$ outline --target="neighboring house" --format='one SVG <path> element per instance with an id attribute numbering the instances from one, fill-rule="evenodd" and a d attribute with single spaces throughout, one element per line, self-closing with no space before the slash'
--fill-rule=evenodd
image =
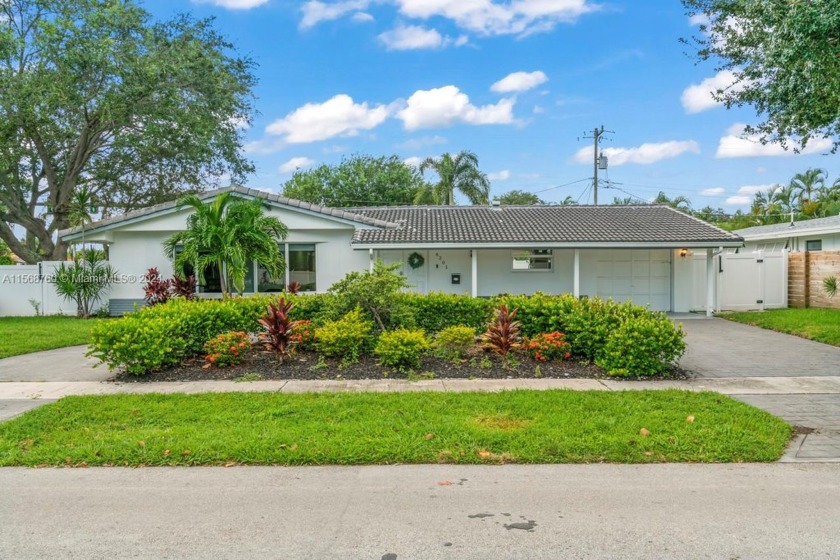
<path id="1" fill-rule="evenodd" d="M 286 278 L 271 279 L 255 264 L 246 282 L 246 293 L 281 291 L 288 282 L 298 280 L 306 291 L 324 291 L 350 271 L 368 269 L 376 259 L 403 263 L 402 270 L 418 293 L 436 291 L 486 297 L 502 293 L 561 293 L 627 300 L 662 311 L 690 311 L 696 284 L 691 252 L 705 252 L 709 266 L 715 249 L 742 247 L 743 238 L 666 206 L 496 206 L 328 208 L 241 187 L 232 187 L 200 194 L 206 201 L 229 189 L 243 197 L 264 199 L 272 215 L 286 224 L 290 232 L 284 245 L 288 266 Z M 167 237 L 185 227 L 189 209 L 177 209 L 175 203 L 167 203 L 93 223 L 85 228 L 86 241 L 108 244 L 110 261 L 122 276 L 137 279 L 150 267 L 157 267 L 164 277 L 172 274 L 172 263 L 163 255 L 162 244 Z M 110 292 L 110 313 L 118 315 L 142 303 L 142 285 L 139 281 L 119 283 Z M 209 270 L 201 292 L 210 295 L 219 291 L 216 272 Z M 82 233 L 77 229 L 59 232 L 64 241 L 77 241 Z M 706 290 L 707 302 L 714 302 L 714 290 Z"/>
<path id="2" fill-rule="evenodd" d="M 779 252 L 786 250 L 793 252 L 814 251 L 840 251 L 840 215 L 830 217 L 752 227 L 738 230 L 734 232 L 744 238 L 746 247 L 741 251 L 752 252 L 756 251 L 773 252 Z"/>

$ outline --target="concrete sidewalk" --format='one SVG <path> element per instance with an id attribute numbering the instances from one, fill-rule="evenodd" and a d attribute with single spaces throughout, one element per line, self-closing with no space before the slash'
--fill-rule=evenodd
<path id="1" fill-rule="evenodd" d="M 604 379 L 519 379 L 485 380 L 448 379 L 415 381 L 395 380 L 287 380 L 250 382 L 218 381 L 115 383 L 99 382 L 12 382 L 0 383 L 0 400 L 34 399 L 55 399 L 72 395 L 140 394 L 161 393 L 256 392 L 264 391 L 290 393 L 319 392 L 411 392 L 434 391 L 440 392 L 497 391 L 521 389 L 544 390 L 556 389 L 613 391 L 678 389 L 696 391 L 712 391 L 730 395 L 840 394 L 840 376 L 822 377 L 748 377 L 688 380 L 684 381 L 639 381 Z"/>

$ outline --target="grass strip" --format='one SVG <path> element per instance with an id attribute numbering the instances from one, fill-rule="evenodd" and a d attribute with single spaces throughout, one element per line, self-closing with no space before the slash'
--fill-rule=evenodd
<path id="1" fill-rule="evenodd" d="M 721 317 L 734 321 L 793 335 L 836 346 L 840 346 L 840 309 L 795 309 L 782 309 L 769 310 L 762 312 L 740 312 L 720 314 Z"/>
<path id="2" fill-rule="evenodd" d="M 0 359 L 34 352 L 84 344 L 88 344 L 90 331 L 99 319 L 90 319 L 86 320 L 64 316 L 44 316 L 40 317 L 0 317 Z"/>
<path id="3" fill-rule="evenodd" d="M 67 397 L 0 425 L 0 465 L 40 466 L 148 465 L 349 465 L 409 463 L 549 463 L 764 462 L 778 460 L 791 434 L 791 426 L 770 414 L 717 393 L 670 390 L 611 392 L 517 390 L 497 393 L 283 393 L 159 394 Z"/>

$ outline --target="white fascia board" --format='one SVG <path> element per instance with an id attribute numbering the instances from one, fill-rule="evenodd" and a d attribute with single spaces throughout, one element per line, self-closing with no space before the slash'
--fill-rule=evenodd
<path id="1" fill-rule="evenodd" d="M 832 227 L 805 229 L 799 229 L 795 227 L 786 230 L 764 234 L 742 235 L 746 241 L 759 241 L 771 239 L 784 239 L 796 237 L 801 237 L 830 234 L 840 234 L 840 230 L 836 226 Z"/>
<path id="2" fill-rule="evenodd" d="M 645 243 L 623 242 L 579 243 L 537 242 L 511 243 L 395 243 L 391 244 L 379 243 L 368 244 L 356 243 L 352 244 L 353 250 L 386 249 L 498 249 L 527 248 L 612 249 L 659 249 L 698 248 L 736 248 L 743 247 L 744 243 L 740 241 L 721 241 L 717 242 L 651 242 Z"/>

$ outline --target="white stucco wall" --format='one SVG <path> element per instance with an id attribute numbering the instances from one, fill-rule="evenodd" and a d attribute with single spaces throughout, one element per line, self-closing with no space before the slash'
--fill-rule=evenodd
<path id="1" fill-rule="evenodd" d="M 173 274 L 172 264 L 163 252 L 162 242 L 174 233 L 186 227 L 187 212 L 163 216 L 123 227 L 110 232 L 109 256 L 111 263 L 126 281 L 113 287 L 110 298 L 125 300 L 141 300 L 143 296 L 141 276 L 151 267 L 156 267 L 165 278 Z M 316 247 L 316 282 L 318 291 L 324 291 L 351 270 L 366 270 L 370 264 L 367 252 L 353 251 L 350 246 L 354 229 L 352 225 L 340 223 L 321 217 L 303 214 L 272 207 L 269 213 L 282 221 L 289 229 L 286 243 L 314 243 Z"/>

